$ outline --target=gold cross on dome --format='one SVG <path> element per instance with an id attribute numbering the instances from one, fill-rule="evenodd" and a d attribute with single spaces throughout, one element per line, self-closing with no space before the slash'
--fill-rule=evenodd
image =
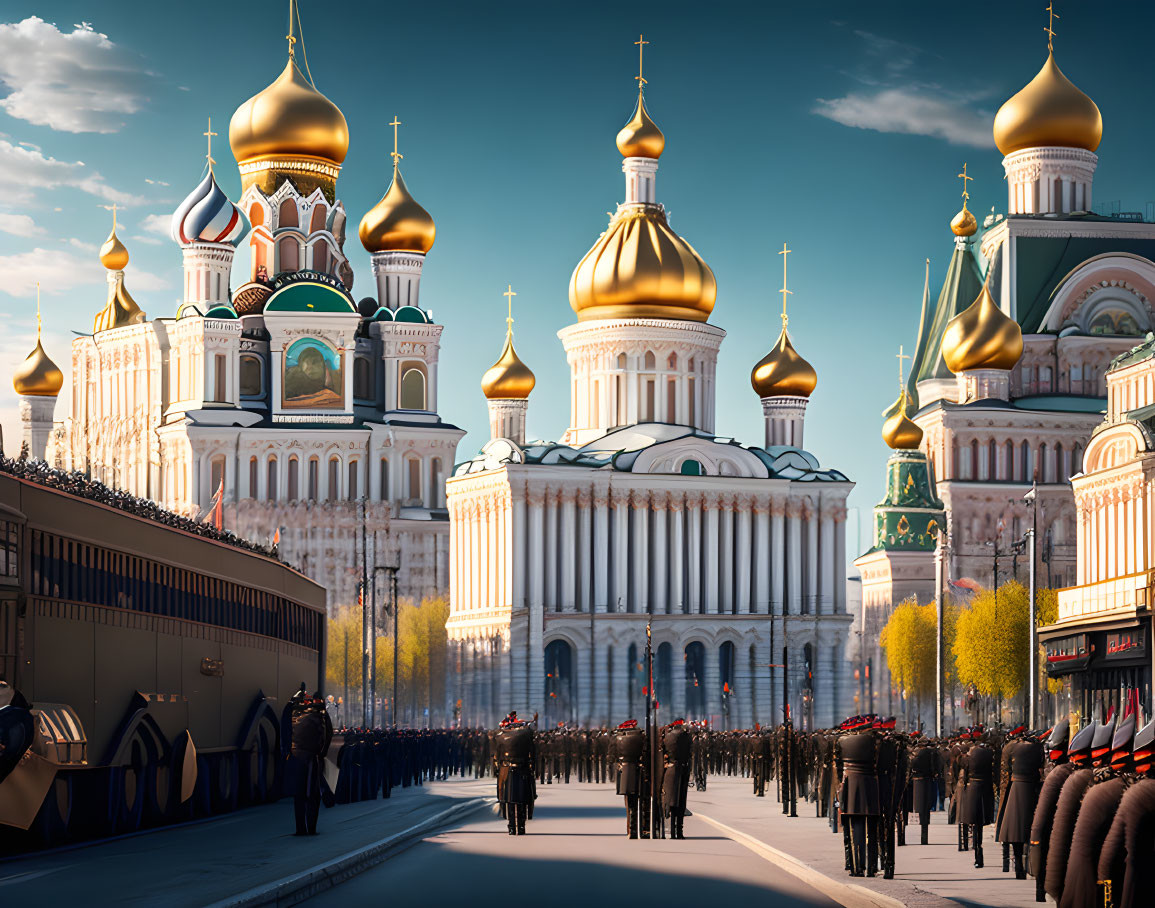
<path id="1" fill-rule="evenodd" d="M 633 43 L 639 47 L 639 72 L 636 80 L 639 84 L 639 91 L 646 82 L 643 76 L 643 60 L 644 46 L 650 43 L 644 40 L 644 36 L 640 33 L 638 41 Z"/>
<path id="2" fill-rule="evenodd" d="M 914 358 L 910 355 L 904 355 L 902 346 L 901 344 L 897 356 L 899 363 L 899 382 L 900 392 L 904 386 L 904 371 L 903 360 L 909 360 Z"/>
<path id="3" fill-rule="evenodd" d="M 42 321 L 41 320 L 41 308 L 40 297 L 41 285 L 39 281 L 36 282 L 37 302 L 37 308 L 36 312 L 37 322 L 37 339 L 40 340 L 41 336 Z"/>
<path id="4" fill-rule="evenodd" d="M 393 159 L 394 167 L 396 170 L 399 160 L 404 157 L 398 151 L 398 127 L 402 125 L 397 116 L 395 114 L 393 121 L 387 125 L 393 126 L 394 136 L 394 147 L 391 156 Z"/>
<path id="5" fill-rule="evenodd" d="M 783 248 L 777 254 L 783 256 L 783 285 L 779 292 L 782 294 L 782 309 L 781 318 L 784 331 L 788 325 L 787 305 L 787 296 L 793 293 L 787 289 L 787 256 L 792 250 L 787 249 L 787 244 L 784 243 Z"/>
<path id="6" fill-rule="evenodd" d="M 963 182 L 962 195 L 964 202 L 964 209 L 966 208 L 966 204 L 970 197 L 967 188 L 968 181 L 972 181 L 975 179 L 967 174 L 967 164 L 965 161 L 962 172 L 957 175 Z"/>
<path id="7" fill-rule="evenodd" d="M 502 294 L 507 298 L 508 309 L 507 322 L 507 331 L 511 333 L 513 321 L 512 314 L 512 298 L 518 294 L 512 290 L 512 285 L 509 284 L 506 291 Z"/>
<path id="8" fill-rule="evenodd" d="M 208 129 L 203 134 L 207 139 L 207 149 L 206 158 L 209 165 L 210 169 L 215 162 L 211 155 L 211 147 L 212 137 L 219 135 L 211 129 L 211 116 L 208 120 Z"/>
<path id="9" fill-rule="evenodd" d="M 1053 4 L 1053 0 L 1050 1 L 1046 10 L 1049 15 L 1049 24 L 1044 30 L 1048 36 L 1048 51 L 1053 53 L 1053 39 L 1056 33 L 1053 28 L 1055 19 L 1061 18 L 1054 11 Z"/>
<path id="10" fill-rule="evenodd" d="M 294 58 L 294 46 L 298 39 L 294 36 L 295 12 L 295 0 L 290 0 L 289 7 L 289 33 L 285 36 L 289 46 L 289 57 Z"/>
<path id="11" fill-rule="evenodd" d="M 115 232 L 117 225 L 117 204 L 114 202 L 112 206 L 113 222 L 113 232 Z"/>

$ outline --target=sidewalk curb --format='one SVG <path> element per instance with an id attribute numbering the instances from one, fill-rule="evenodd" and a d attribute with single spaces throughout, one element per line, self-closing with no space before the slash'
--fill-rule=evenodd
<path id="1" fill-rule="evenodd" d="M 256 908 L 260 906 L 291 906 L 340 884 L 388 859 L 396 851 L 414 842 L 427 833 L 450 822 L 495 804 L 495 798 L 479 797 L 456 804 L 400 832 L 357 849 L 301 872 L 251 889 L 234 896 L 213 903 L 207 908 Z"/>
<path id="2" fill-rule="evenodd" d="M 846 908 L 906 908 L 903 902 L 860 885 L 838 882 L 789 854 L 771 846 L 762 841 L 699 812 L 695 812 L 695 816 L 715 827 L 728 837 L 801 880 Z"/>

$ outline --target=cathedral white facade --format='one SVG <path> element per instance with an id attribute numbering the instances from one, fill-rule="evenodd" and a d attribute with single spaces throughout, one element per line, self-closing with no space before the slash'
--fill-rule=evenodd
<path id="1" fill-rule="evenodd" d="M 527 440 L 524 424 L 535 376 L 514 352 L 511 326 L 501 357 L 481 382 L 490 409 L 492 439 L 446 483 L 451 530 L 451 616 L 448 623 L 462 723 L 489 723 L 514 708 L 523 716 L 596 725 L 640 717 L 644 708 L 646 627 L 651 627 L 659 721 L 685 716 L 732 728 L 780 722 L 785 703 L 794 722 L 820 728 L 839 721 L 854 697 L 845 653 L 850 617 L 845 610 L 845 500 L 853 484 L 803 450 L 803 417 L 817 375 L 793 348 L 785 329 L 751 376 L 766 419 L 766 446 L 745 445 L 715 433 L 715 366 L 725 331 L 707 322 L 716 300 L 715 276 L 693 248 L 670 229 L 654 187 L 664 139 L 639 97 L 634 117 L 617 137 L 626 179 L 626 198 L 571 278 L 569 297 L 578 321 L 558 332 L 572 373 L 570 424 L 558 443 Z"/>
<path id="2" fill-rule="evenodd" d="M 374 292 L 358 300 L 352 296 L 353 274 L 344 252 L 348 219 L 335 185 L 349 142 L 345 116 L 306 77 L 290 43 L 289 57 L 278 79 L 235 111 L 228 136 L 241 172 L 243 195 L 235 205 L 217 185 L 211 155 L 201 180 L 172 216 L 171 234 L 183 257 L 183 300 L 174 316 L 148 319 L 129 293 L 128 251 L 113 230 L 100 253 L 108 274 L 108 302 L 95 318 L 92 333 L 73 341 L 71 397 L 66 414 L 47 438 L 53 412 L 44 395 L 25 408 L 32 453 L 62 468 L 82 470 L 118 489 L 157 501 L 178 513 L 210 519 L 218 493 L 223 528 L 260 541 L 279 540 L 281 555 L 328 588 L 330 608 L 357 603 L 363 578 L 381 583 L 379 567 L 396 567 L 401 597 L 442 593 L 448 588 L 449 526 L 443 491 L 463 432 L 438 415 L 438 365 L 441 328 L 419 301 L 421 270 L 436 235 L 433 220 L 411 197 L 396 165 L 388 192 L 360 223 L 360 239 L 372 256 Z M 229 286 L 234 257 L 241 245 L 248 245 L 248 280 L 234 290 Z"/>

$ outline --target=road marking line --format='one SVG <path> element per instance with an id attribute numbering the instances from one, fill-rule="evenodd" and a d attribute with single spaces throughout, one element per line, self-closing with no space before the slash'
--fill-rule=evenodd
<path id="1" fill-rule="evenodd" d="M 859 885 L 843 883 L 832 879 L 792 856 L 756 838 L 698 812 L 696 817 L 714 826 L 728 837 L 801 880 L 846 908 L 906 908 L 903 902 Z"/>

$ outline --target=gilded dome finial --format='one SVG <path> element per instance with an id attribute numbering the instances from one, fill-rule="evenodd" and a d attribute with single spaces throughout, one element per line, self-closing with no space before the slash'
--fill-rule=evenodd
<path id="1" fill-rule="evenodd" d="M 899 396 L 896 401 L 886 412 L 891 413 L 884 423 L 882 430 L 883 441 L 893 450 L 913 450 L 918 448 L 923 436 L 923 430 L 908 417 L 907 412 L 910 407 L 910 398 L 905 386 L 906 382 L 903 361 L 914 357 L 904 354 L 901 344 L 897 356 L 899 366 L 898 370 L 899 384 Z"/>
<path id="2" fill-rule="evenodd" d="M 639 47 L 639 67 L 638 74 L 635 78 L 638 84 L 638 97 L 636 109 L 631 119 L 618 133 L 616 143 L 620 153 L 625 157 L 659 158 L 664 150 L 665 137 L 662 132 L 650 117 L 646 109 L 644 99 L 644 87 L 647 82 L 643 74 L 643 56 L 644 46 L 650 43 L 639 34 L 639 40 L 633 43 Z"/>
<path id="3" fill-rule="evenodd" d="M 1047 44 L 1049 53 L 1053 53 L 1053 39 L 1055 35 L 1055 31 L 1053 30 L 1054 20 L 1060 17 L 1054 11 L 1053 4 L 1053 0 L 1050 1 L 1046 10 L 1049 15 L 1049 21 L 1048 26 L 1043 30 L 1048 34 Z"/>
<path id="4" fill-rule="evenodd" d="M 100 260 L 103 266 L 110 271 L 122 271 L 127 266 L 129 259 L 129 254 L 126 248 L 119 239 L 116 232 L 117 226 L 117 207 L 115 202 L 112 206 L 113 223 L 110 233 L 100 250 Z"/>
<path id="5" fill-rule="evenodd" d="M 520 359 L 514 350 L 512 328 L 513 323 L 512 310 L 512 298 L 517 295 L 509 284 L 503 294 L 507 299 L 507 334 L 502 352 L 498 360 L 483 376 L 481 383 L 482 390 L 487 399 L 492 400 L 510 399 L 515 400 L 526 400 L 536 384 L 535 375 Z"/>
<path id="6" fill-rule="evenodd" d="M 411 195 L 399 169 L 399 162 L 404 156 L 398 152 L 398 128 L 401 124 L 396 114 L 390 124 L 394 133 L 393 151 L 389 154 L 393 160 L 393 179 L 384 196 L 362 219 L 358 232 L 363 246 L 370 252 L 402 251 L 428 253 L 435 241 L 436 227 L 432 217 Z"/>
<path id="7" fill-rule="evenodd" d="M 787 289 L 787 257 L 790 252 L 785 242 L 782 249 L 776 254 L 783 255 L 783 286 L 779 291 L 782 295 L 782 309 L 781 318 L 783 331 L 785 331 L 788 325 L 787 302 L 787 297 L 793 292 Z"/>
<path id="8" fill-rule="evenodd" d="M 209 170 L 211 171 L 215 162 L 211 153 L 212 137 L 219 135 L 212 130 L 211 121 L 211 116 L 208 119 L 207 131 L 202 134 L 207 137 L 207 144 L 206 159 Z"/>
<path id="9" fill-rule="evenodd" d="M 817 375 L 811 364 L 798 354 L 790 340 L 788 332 L 787 296 L 793 293 L 787 287 L 786 261 L 790 251 L 785 243 L 778 254 L 783 256 L 783 286 L 779 291 L 782 295 L 783 305 L 781 315 L 782 329 L 773 349 L 754 366 L 751 373 L 751 385 L 760 398 L 785 396 L 792 397 L 809 397 L 816 387 Z"/>
<path id="10" fill-rule="evenodd" d="M 967 162 L 964 163 L 962 172 L 958 174 L 963 186 L 961 196 L 963 200 L 962 208 L 951 221 L 950 226 L 953 233 L 959 237 L 970 237 L 977 231 L 977 221 L 972 212 L 968 210 L 969 193 L 967 189 L 967 183 L 975 179 L 967 174 Z"/>
<path id="11" fill-rule="evenodd" d="M 17 367 L 13 375 L 13 388 L 19 395 L 57 397 L 63 384 L 63 374 L 47 354 L 43 347 L 41 338 L 42 324 L 40 306 L 40 282 L 37 280 L 37 338 L 35 347 L 25 360 Z"/>

